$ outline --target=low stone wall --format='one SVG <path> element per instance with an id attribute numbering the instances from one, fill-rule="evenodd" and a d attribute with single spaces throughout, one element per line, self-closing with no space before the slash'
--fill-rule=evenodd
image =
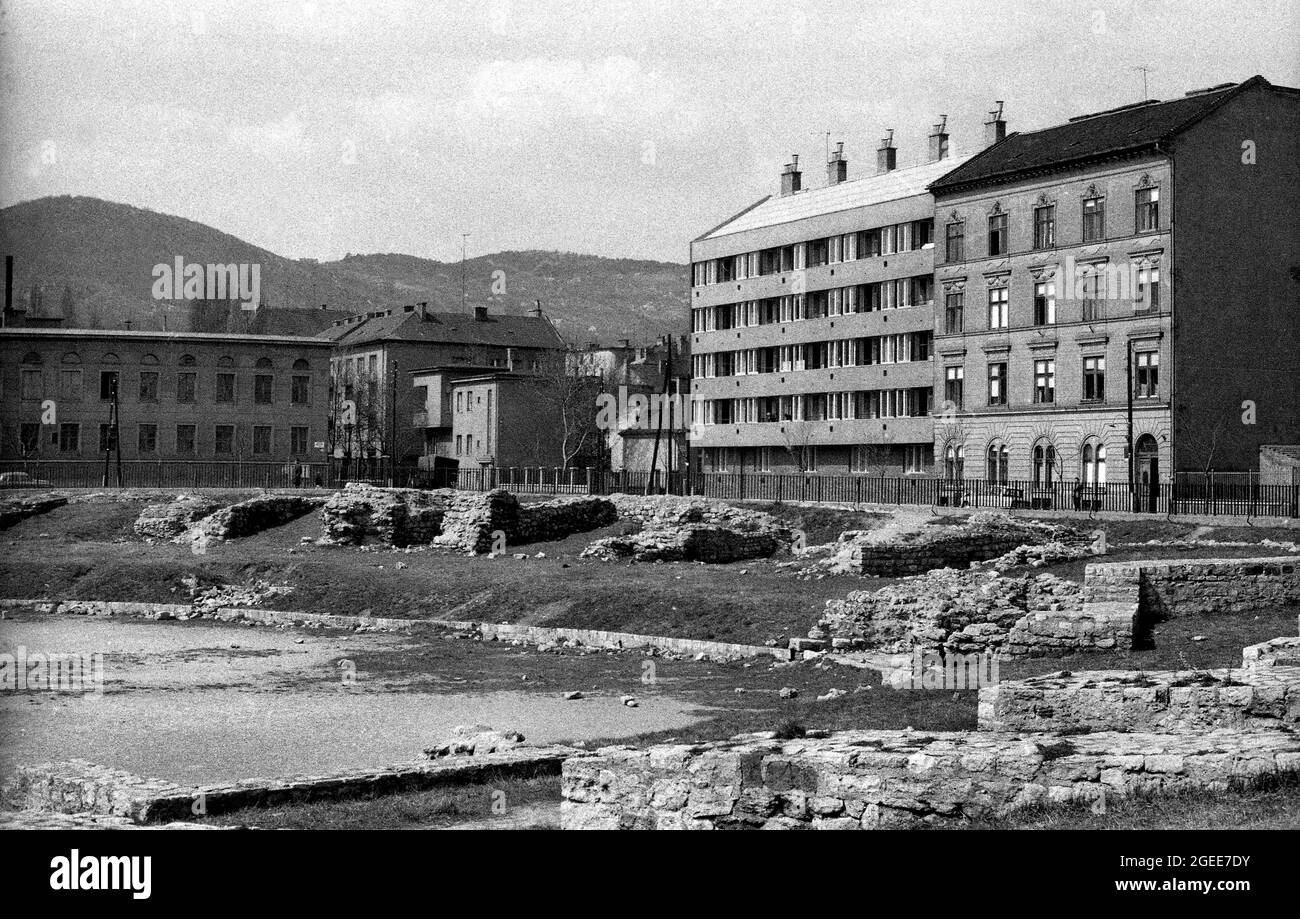
<path id="1" fill-rule="evenodd" d="M 189 604 L 148 603 L 125 601 L 80 600 L 0 599 L 0 609 L 12 609 L 38 613 L 97 616 L 127 616 L 161 620 L 187 617 L 193 610 Z"/>
<path id="2" fill-rule="evenodd" d="M 1075 736 L 965 732 L 927 734 L 905 731 L 852 731 L 817 739 L 778 741 L 767 735 L 751 735 L 720 743 L 601 749 L 594 756 L 566 761 L 563 771 L 561 817 L 563 829 L 686 829 L 749 828 L 874 829 L 952 823 L 1041 803 L 1091 802 L 1104 798 L 1200 789 L 1223 790 L 1232 784 L 1300 771 L 1300 735 L 1285 731 L 1257 732 L 1216 731 L 1195 736 L 1110 732 Z"/>
<path id="3" fill-rule="evenodd" d="M 486 493 L 468 492 L 455 492 L 449 503 L 441 523 L 441 532 L 433 541 L 434 545 L 460 550 L 472 554 L 485 554 L 494 550 L 494 532 L 504 534 L 508 545 L 511 534 L 518 532 L 519 506 L 516 496 L 503 489 L 495 489 Z"/>
<path id="4" fill-rule="evenodd" d="M 608 496 L 617 511 L 619 519 L 639 522 L 648 528 L 674 527 L 682 524 L 699 523 L 729 526 L 739 524 L 747 524 L 754 528 L 775 526 L 775 519 L 766 513 L 737 507 L 726 503 L 702 498 L 662 495 L 632 495 L 619 493 Z"/>
<path id="5" fill-rule="evenodd" d="M 262 495 L 221 509 L 199 521 L 188 534 L 188 538 L 220 540 L 250 536 L 283 525 L 321 508 L 327 501 L 324 497 L 293 495 Z"/>
<path id="6" fill-rule="evenodd" d="M 1115 576 L 1139 580 L 1143 616 L 1159 620 L 1182 614 L 1254 613 L 1261 607 L 1300 603 L 1300 560 L 1293 557 L 1262 557 L 1238 559 L 1186 559 L 1119 563 Z"/>
<path id="7" fill-rule="evenodd" d="M 346 488 L 330 497 L 322 509 L 322 538 L 327 542 L 340 545 L 362 545 L 375 543 L 400 547 L 430 544 L 441 531 L 443 519 L 448 507 L 459 493 L 449 489 L 430 491 L 415 489 L 381 488 L 352 482 Z"/>
<path id="8" fill-rule="evenodd" d="M 1243 667 L 1254 669 L 1271 669 L 1275 667 L 1292 668 L 1300 668 L 1300 636 L 1285 636 L 1243 648 Z"/>
<path id="9" fill-rule="evenodd" d="M 877 591 L 853 591 L 844 599 L 827 601 L 826 610 L 817 627 L 809 632 L 810 639 L 828 641 L 833 648 L 849 650 L 866 649 L 900 653 L 919 648 L 928 651 L 968 654 L 989 652 L 1013 655 L 1056 653 L 1095 648 L 1127 647 L 1131 642 L 1132 618 L 1085 614 L 1079 584 L 1045 574 L 1034 577 L 1005 577 L 993 572 L 942 570 L 908 578 Z"/>
<path id="10" fill-rule="evenodd" d="M 350 770 L 322 775 L 305 775 L 185 787 L 157 779 L 150 779 L 81 760 L 18 767 L 0 792 L 7 805 L 21 809 L 72 814 L 101 814 L 126 818 L 137 824 L 193 819 L 196 814 L 216 815 L 250 807 L 267 807 L 327 800 L 365 798 L 442 786 L 472 784 L 498 779 L 558 774 L 565 759 L 584 756 L 584 751 L 565 746 L 536 746 L 478 755 L 446 757 L 435 761 L 423 760 L 377 769 Z"/>
<path id="11" fill-rule="evenodd" d="M 140 513 L 133 527 L 135 533 L 142 538 L 172 540 L 185 534 L 199 521 L 222 508 L 221 502 L 200 496 L 183 495 L 172 501 L 149 504 Z"/>
<path id="12" fill-rule="evenodd" d="M 613 502 L 606 498 L 598 497 L 577 497 L 573 498 L 562 498 L 545 502 L 519 504 L 517 515 L 517 529 L 512 542 L 521 543 L 560 540 L 577 533 L 588 532 L 614 523 L 618 518 L 618 513 Z"/>
<path id="13" fill-rule="evenodd" d="M 1283 667 L 1275 670 L 1244 669 L 1209 672 L 1152 672 L 1098 671 L 1057 674 L 1000 683 L 979 690 L 979 727 L 984 730 L 1015 731 L 1111 731 L 1197 732 L 1228 728 L 1239 731 L 1295 729 L 1300 725 L 1300 669 Z"/>
<path id="14" fill-rule="evenodd" d="M 0 501 L 0 530 L 8 529 L 22 520 L 51 511 L 68 503 L 68 499 L 62 496 L 42 495 L 37 495 L 17 499 Z"/>
<path id="15" fill-rule="evenodd" d="M 744 522 L 732 525 L 690 523 L 671 526 L 656 526 L 628 536 L 613 536 L 595 541 L 583 551 L 582 557 L 606 560 L 632 559 L 643 562 L 666 561 L 697 561 L 709 563 L 727 563 L 743 560 L 770 557 L 789 542 L 789 533 L 775 528 L 758 528 Z"/>

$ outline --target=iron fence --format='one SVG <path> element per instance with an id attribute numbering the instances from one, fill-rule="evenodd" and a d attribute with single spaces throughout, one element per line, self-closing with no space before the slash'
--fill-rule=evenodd
<path id="1" fill-rule="evenodd" d="M 1258 478 L 1220 478 L 1210 482 L 1182 475 L 1174 482 L 1161 484 L 1114 482 L 1099 484 L 1070 480 L 1047 482 L 1023 480 L 995 481 L 969 479 L 951 480 L 925 476 L 886 477 L 867 475 L 849 475 L 698 472 L 652 473 L 571 468 L 488 468 L 447 470 L 441 486 L 480 491 L 502 486 L 516 493 L 554 495 L 568 494 L 665 493 L 723 499 L 826 503 L 937 506 L 1081 512 L 1132 512 L 1162 515 L 1206 515 L 1300 517 L 1300 486 L 1259 484 Z"/>
<path id="2" fill-rule="evenodd" d="M 604 471 L 588 468 L 526 467 L 421 468 L 375 461 L 363 467 L 337 460 L 316 463 L 213 461 L 123 461 L 109 464 L 107 478 L 102 460 L 0 461 L 0 492 L 20 489 L 113 487 L 211 489 L 224 488 L 340 488 L 348 482 L 484 491 L 500 487 L 522 494 L 557 495 L 631 493 L 664 493 L 734 500 L 930 506 L 1082 512 L 1136 512 L 1163 515 L 1200 515 L 1300 517 L 1300 485 L 1261 484 L 1257 476 L 1225 474 L 1177 474 L 1173 482 L 1157 484 L 1114 482 L 1096 484 L 1070 480 L 1047 482 L 1022 481 L 950 480 L 926 476 L 886 477 L 862 474 L 682 472 Z"/>

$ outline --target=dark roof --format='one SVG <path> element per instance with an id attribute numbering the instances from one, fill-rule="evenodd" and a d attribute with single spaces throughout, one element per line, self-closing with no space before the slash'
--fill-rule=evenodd
<path id="1" fill-rule="evenodd" d="M 387 341 L 420 342 L 528 348 L 559 349 L 564 347 L 564 342 L 550 321 L 544 317 L 503 315 L 490 315 L 481 321 L 468 313 L 426 312 L 423 319 L 419 312 L 394 309 L 364 314 L 329 328 L 323 334 L 344 348 Z"/>
<path id="2" fill-rule="evenodd" d="M 1138 152 L 1165 141 L 1199 121 L 1220 105 L 1244 90 L 1257 86 L 1272 87 L 1261 75 L 1237 84 L 1226 84 L 1167 101 L 1151 100 L 1072 119 L 1064 124 L 1032 132 L 1015 133 L 971 158 L 929 186 L 935 195 L 968 185 L 989 183 L 1030 172 L 1062 167 L 1103 157 Z"/>

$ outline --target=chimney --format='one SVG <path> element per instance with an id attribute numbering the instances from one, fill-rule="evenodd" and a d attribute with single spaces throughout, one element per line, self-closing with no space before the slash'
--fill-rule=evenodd
<path id="1" fill-rule="evenodd" d="M 1004 104 L 1002 100 L 996 100 L 997 109 L 989 112 L 989 119 L 984 122 L 985 134 L 985 147 L 990 147 L 1006 138 L 1006 123 L 1002 116 Z"/>
<path id="2" fill-rule="evenodd" d="M 893 145 L 893 129 L 889 128 L 887 137 L 882 139 L 881 145 L 877 151 L 877 175 L 888 173 L 896 168 L 896 149 Z"/>
<path id="3" fill-rule="evenodd" d="M 507 347 L 506 352 L 506 363 L 508 372 L 513 372 L 513 348 Z"/>
<path id="4" fill-rule="evenodd" d="M 416 311 L 419 316 L 419 320 L 422 322 L 426 320 L 427 302 L 420 302 L 416 304 Z"/>
<path id="5" fill-rule="evenodd" d="M 843 142 L 838 142 L 836 149 L 831 155 L 827 165 L 828 185 L 837 185 L 847 180 L 847 162 L 843 154 Z"/>
<path id="6" fill-rule="evenodd" d="M 935 125 L 933 130 L 929 137 L 929 162 L 937 162 L 947 158 L 949 150 L 949 136 L 946 130 L 946 115 L 941 115 L 941 123 Z"/>
<path id="7" fill-rule="evenodd" d="M 787 164 L 781 176 L 781 196 L 787 196 L 795 193 L 801 190 L 801 173 L 798 167 L 798 155 L 794 154 L 791 163 Z"/>
<path id="8" fill-rule="evenodd" d="M 540 300 L 535 300 L 535 305 L 528 310 L 528 316 L 534 318 L 541 318 L 543 314 Z"/>
<path id="9" fill-rule="evenodd" d="M 484 305 L 476 305 L 474 308 L 474 320 L 479 322 L 486 321 L 488 317 L 488 308 Z"/>

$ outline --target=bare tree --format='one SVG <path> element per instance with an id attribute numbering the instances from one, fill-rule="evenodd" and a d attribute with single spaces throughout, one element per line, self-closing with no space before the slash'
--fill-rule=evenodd
<path id="1" fill-rule="evenodd" d="M 805 421 L 787 422 L 784 434 L 785 448 L 801 473 L 809 471 L 811 464 L 813 448 L 812 442 L 816 428 L 810 423 Z"/>
<path id="2" fill-rule="evenodd" d="M 523 397 L 535 408 L 529 430 L 520 436 L 532 441 L 534 454 L 539 464 L 545 465 L 545 457 L 565 469 L 575 465 L 594 465 L 599 455 L 601 433 L 596 424 L 598 412 L 597 397 L 604 387 L 603 378 L 599 375 L 586 374 L 563 354 L 556 354 L 541 361 L 537 372 L 525 376 Z"/>

